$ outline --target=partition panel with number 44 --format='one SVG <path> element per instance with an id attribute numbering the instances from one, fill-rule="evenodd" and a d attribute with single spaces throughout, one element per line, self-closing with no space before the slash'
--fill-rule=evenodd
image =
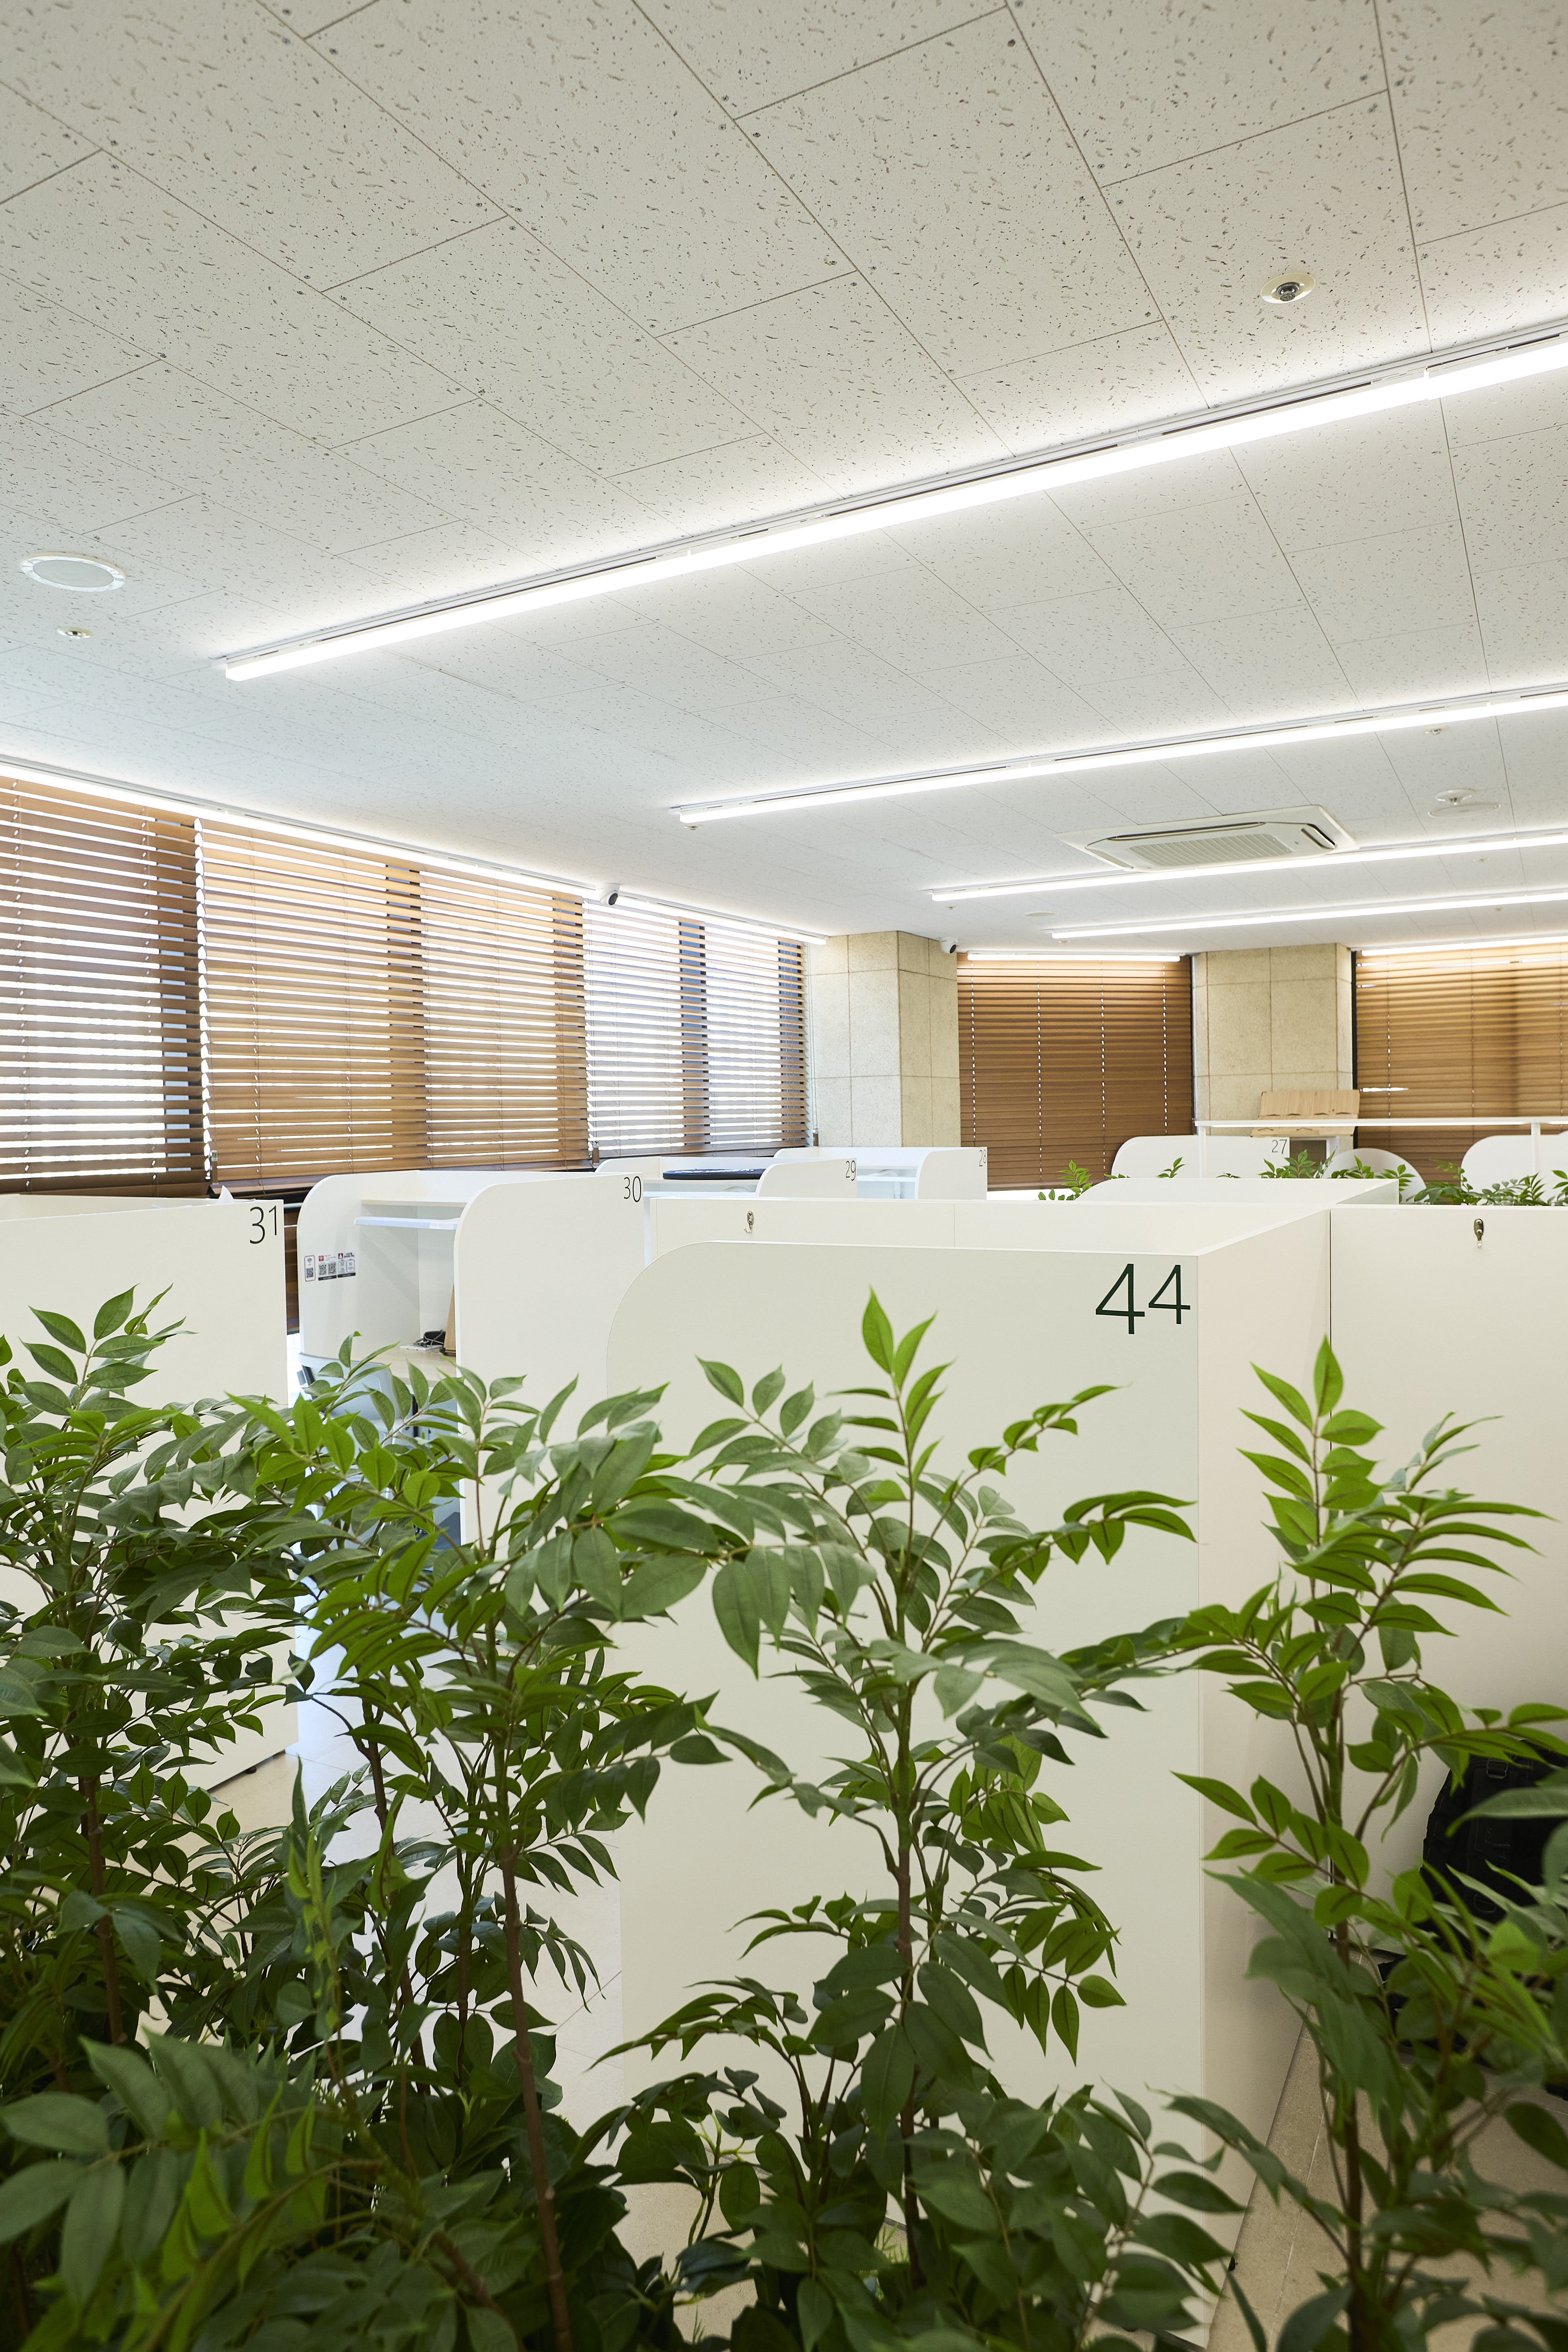
<path id="1" fill-rule="evenodd" d="M 1136 1263 L 1129 1261 L 1094 1310 L 1097 1316 L 1124 1322 L 1129 1336 L 1137 1336 L 1137 1327 L 1152 1312 L 1172 1314 L 1177 1328 L 1182 1328 L 1185 1318 L 1196 1312 L 1192 1299 L 1184 1297 L 1182 1267 L 1179 1263 L 1170 1266 L 1151 1294 L 1141 1283 Z M 1152 1273 L 1144 1276 L 1144 1285 L 1156 1278 Z M 1138 1305 L 1141 1290 L 1148 1304 Z"/>

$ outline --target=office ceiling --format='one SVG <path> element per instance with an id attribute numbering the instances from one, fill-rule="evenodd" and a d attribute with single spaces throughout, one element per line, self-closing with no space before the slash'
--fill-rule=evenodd
<path id="1" fill-rule="evenodd" d="M 978 10 L 935 0 L 0 0 L 0 436 L 6 480 L 0 586 L 0 754 L 835 931 L 900 927 L 984 944 L 1047 943 L 1050 922 L 1194 917 L 1180 947 L 1325 936 L 1322 922 L 1210 933 L 1202 914 L 1365 902 L 1334 934 L 1352 940 L 1562 927 L 1563 909 L 1379 919 L 1383 899 L 1568 884 L 1568 850 L 1198 880 L 933 909 L 933 885 L 1089 869 L 1061 837 L 1281 804 L 1320 803 L 1365 842 L 1568 824 L 1568 713 L 682 829 L 671 803 L 1568 677 L 1568 377 L 807 552 L 237 688 L 216 656 L 320 625 L 704 529 L 1329 376 L 1568 315 L 1568 76 L 1563 11 L 1541 0 L 1483 12 L 1458 0 L 1024 0 Z M 118 594 L 74 597 L 23 576 L 20 559 L 50 549 L 104 556 L 128 575 Z M 1319 281 L 1296 309 L 1258 299 L 1287 268 Z"/>

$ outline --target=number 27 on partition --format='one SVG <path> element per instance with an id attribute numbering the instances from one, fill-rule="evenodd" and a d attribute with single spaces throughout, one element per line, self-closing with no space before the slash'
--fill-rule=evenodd
<path id="1" fill-rule="evenodd" d="M 1174 1315 L 1179 1328 L 1184 1315 L 1195 1311 L 1191 1302 L 1184 1302 L 1180 1265 L 1173 1266 L 1150 1301 L 1148 1309 L 1137 1307 L 1134 1265 L 1129 1263 L 1096 1307 L 1097 1316 L 1125 1321 L 1129 1336 L 1135 1336 L 1137 1322 L 1144 1318 L 1148 1310 L 1169 1311 Z"/>

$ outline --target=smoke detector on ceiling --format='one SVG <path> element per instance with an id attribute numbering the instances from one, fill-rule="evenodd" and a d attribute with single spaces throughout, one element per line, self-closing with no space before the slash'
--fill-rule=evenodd
<path id="1" fill-rule="evenodd" d="M 1069 844 L 1110 863 L 1137 870 L 1176 870 L 1240 863 L 1260 863 L 1326 854 L 1354 846 L 1353 838 L 1321 807 L 1305 806 L 1129 831 L 1098 837 L 1077 836 Z"/>
<path id="2" fill-rule="evenodd" d="M 1279 306 L 1289 306 L 1303 300 L 1315 289 L 1317 281 L 1306 270 L 1291 269 L 1277 274 L 1260 290 L 1260 299 L 1266 302 Z"/>

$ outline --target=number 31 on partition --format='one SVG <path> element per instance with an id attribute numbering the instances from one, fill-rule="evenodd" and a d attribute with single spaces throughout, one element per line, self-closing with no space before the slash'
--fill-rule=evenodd
<path id="1" fill-rule="evenodd" d="M 1125 1322 L 1129 1336 L 1136 1336 L 1136 1326 L 1152 1310 L 1172 1313 L 1179 1328 L 1184 1317 L 1195 1311 L 1193 1304 L 1183 1299 L 1181 1265 L 1173 1265 L 1144 1307 L 1138 1305 L 1135 1267 L 1129 1262 L 1094 1310 L 1097 1316 Z"/>

